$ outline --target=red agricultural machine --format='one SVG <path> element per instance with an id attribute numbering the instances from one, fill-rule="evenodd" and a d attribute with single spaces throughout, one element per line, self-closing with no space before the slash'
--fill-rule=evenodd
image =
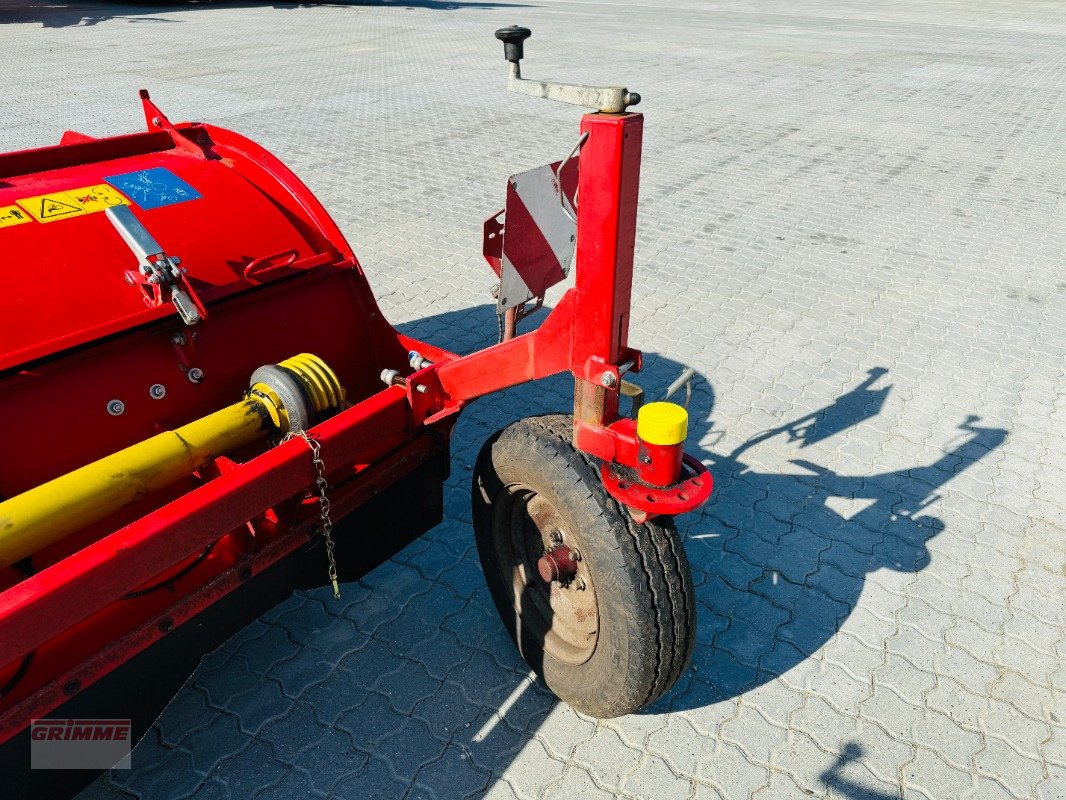
<path id="1" fill-rule="evenodd" d="M 9 776 L 29 764 L 29 723 L 39 718 L 134 717 L 146 706 L 156 711 L 199 658 L 294 589 L 353 579 L 441 521 L 451 430 L 466 403 L 507 387 L 568 371 L 575 379 L 573 413 L 525 419 L 492 436 L 479 455 L 472 486 L 474 531 L 485 576 L 504 623 L 526 659 L 560 698 L 595 717 L 633 712 L 666 692 L 687 666 L 693 642 L 695 607 L 688 563 L 670 518 L 706 502 L 713 482 L 705 467 L 683 452 L 688 415 L 671 403 L 642 404 L 635 418 L 619 414 L 620 393 L 639 394 L 628 378 L 641 370 L 641 353 L 627 343 L 643 117 L 625 110 L 640 98 L 621 87 L 593 87 L 524 80 L 519 67 L 527 28 L 501 29 L 512 90 L 592 108 L 567 159 L 510 177 L 505 210 L 485 223 L 484 255 L 499 277 L 500 343 L 463 357 L 398 333 L 383 317 L 354 253 L 315 196 L 274 155 L 234 132 L 203 123 L 172 124 L 143 91 L 147 132 L 101 139 L 68 131 L 57 146 L 0 155 L 0 412 L 8 421 L 0 463 L 0 734 Z M 576 280 L 537 329 L 518 336 L 517 324 L 568 271 L 573 260 Z"/>

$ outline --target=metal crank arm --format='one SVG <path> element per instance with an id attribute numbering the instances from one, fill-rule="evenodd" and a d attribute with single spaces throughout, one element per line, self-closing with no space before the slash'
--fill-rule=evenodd
<path id="1" fill-rule="evenodd" d="M 521 78 L 520 61 L 523 57 L 523 41 L 531 36 L 531 31 L 527 28 L 513 26 L 497 30 L 495 36 L 505 44 L 505 58 L 510 64 L 508 89 L 513 92 L 584 107 L 606 113 L 622 113 L 629 106 L 640 103 L 640 95 L 620 86 L 601 87 Z"/>

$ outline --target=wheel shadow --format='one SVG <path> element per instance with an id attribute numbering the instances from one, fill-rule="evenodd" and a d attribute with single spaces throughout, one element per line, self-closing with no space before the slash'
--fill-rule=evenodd
<path id="1" fill-rule="evenodd" d="M 31 0 L 30 2 L 8 5 L 0 4 L 0 24 L 39 23 L 45 28 L 86 27 L 117 20 L 139 23 L 172 23 L 180 21 L 163 17 L 159 14 L 177 11 L 192 11 L 222 8 L 271 8 L 283 10 L 296 10 L 319 6 L 363 8 L 368 7 L 390 7 L 447 11 L 466 9 L 521 8 L 532 7 L 526 4 L 472 0 L 330 0 L 298 2 L 273 2 L 269 0 L 154 0 L 147 2 L 140 0 L 111 0 L 107 2 L 94 2 L 90 0 L 69 0 L 58 2 L 47 0 Z"/>

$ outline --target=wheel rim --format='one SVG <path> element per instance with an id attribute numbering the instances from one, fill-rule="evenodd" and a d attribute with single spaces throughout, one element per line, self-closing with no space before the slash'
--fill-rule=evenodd
<path id="1" fill-rule="evenodd" d="M 505 582 L 510 584 L 515 611 L 522 627 L 541 641 L 544 652 L 560 662 L 575 665 L 585 663 L 593 654 L 598 639 L 599 615 L 595 589 L 579 531 L 570 530 L 559 512 L 544 496 L 527 486 L 514 484 L 504 488 L 493 504 L 493 530 L 497 560 Z M 545 555 L 553 551 L 562 556 L 558 559 L 564 566 L 558 579 L 544 580 L 537 565 Z M 563 560 L 569 554 L 575 558 Z"/>

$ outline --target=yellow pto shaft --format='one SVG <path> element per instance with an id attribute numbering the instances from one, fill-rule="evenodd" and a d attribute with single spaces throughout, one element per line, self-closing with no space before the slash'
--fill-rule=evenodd
<path id="1" fill-rule="evenodd" d="M 316 356 L 304 354 L 256 371 L 250 393 L 244 400 L 172 431 L 159 434 L 0 503 L 0 569 L 22 559 L 156 491 L 176 483 L 225 453 L 230 453 L 269 434 L 306 427 L 314 413 L 342 406 L 345 394 L 332 370 Z"/>

